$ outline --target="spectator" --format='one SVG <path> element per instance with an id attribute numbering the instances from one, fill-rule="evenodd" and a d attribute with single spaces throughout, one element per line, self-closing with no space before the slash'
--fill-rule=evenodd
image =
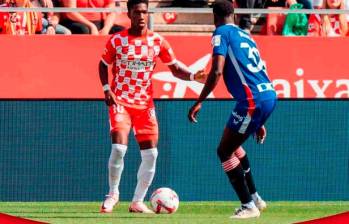
<path id="1" fill-rule="evenodd" d="M 322 32 L 323 36 L 346 36 L 346 35 L 348 31 L 348 26 L 346 16 L 345 14 L 332 14 L 330 15 L 324 15 L 322 19 L 322 27 L 323 31 Z M 327 0 L 325 1 L 324 2 L 324 8 L 327 9 L 345 9 L 345 5 L 344 0 Z"/>
<path id="2" fill-rule="evenodd" d="M 0 12 L 0 34 L 21 35 L 41 33 L 42 29 L 41 17 L 41 13 L 33 12 Z M 5 1 L 5 4 L 2 5 L 2 7 L 15 7 L 32 8 L 33 6 L 29 0 L 12 0 L 10 1 Z"/>
<path id="3" fill-rule="evenodd" d="M 311 0 L 234 0 L 229 0 L 231 1 L 235 3 L 236 3 L 239 8 L 258 8 L 279 7 L 283 7 L 290 6 L 294 4 L 298 3 L 302 4 L 304 9 L 311 9 L 313 8 Z M 250 32 L 252 29 L 257 20 L 257 18 L 255 18 L 250 14 L 241 14 L 239 17 L 240 21 L 239 22 L 239 27 L 244 30 L 248 32 Z M 255 17 L 259 17 L 257 14 Z"/>
<path id="4" fill-rule="evenodd" d="M 323 5 L 323 0 L 313 0 L 313 5 L 314 9 L 322 9 Z"/>
<path id="5" fill-rule="evenodd" d="M 174 0 L 173 2 L 173 6 L 178 7 L 204 7 L 208 6 L 208 0 Z"/>
<path id="6" fill-rule="evenodd" d="M 302 13 L 290 13 L 289 15 L 288 13 L 284 22 L 282 33 L 282 35 L 287 36 L 307 36 L 308 30 L 308 19 L 306 14 Z M 296 4 L 292 4 L 290 7 L 291 10 L 302 9 L 304 5 L 297 3 Z"/>
<path id="7" fill-rule="evenodd" d="M 325 15 L 321 16 L 316 14 L 312 14 L 309 19 L 308 36 L 327 36 L 331 37 L 338 36 L 347 36 L 348 31 L 347 15 L 343 14 L 337 14 Z M 344 0 L 324 0 L 322 6 L 317 2 L 316 8 L 333 9 L 345 9 L 345 4 Z"/>
<path id="8" fill-rule="evenodd" d="M 115 12 L 108 13 L 88 12 L 71 12 L 69 13 L 65 13 L 65 17 L 62 24 L 72 31 L 73 34 L 82 34 L 105 35 L 114 33 L 120 31 L 124 27 L 114 24 L 116 16 Z M 116 6 L 115 0 L 63 0 L 63 6 L 71 8 L 109 8 L 114 9 Z"/>
<path id="9" fill-rule="evenodd" d="M 303 9 L 313 9 L 313 5 L 311 0 L 265 0 L 264 4 L 266 8 L 267 7 L 285 7 L 286 5 L 286 4 L 290 6 L 294 4 L 298 3 L 303 5 Z"/>
<path id="10" fill-rule="evenodd" d="M 42 24 L 43 27 L 42 32 L 43 34 L 47 34 L 51 35 L 56 34 L 63 34 L 70 35 L 71 31 L 65 27 L 60 24 L 59 23 L 60 18 L 58 13 L 49 12 L 47 13 L 43 13 Z M 57 1 L 53 0 L 31 0 L 32 4 L 37 7 L 43 7 L 50 8 L 57 7 L 59 6 Z"/>
<path id="11" fill-rule="evenodd" d="M 249 33 L 251 32 L 253 23 L 252 22 L 252 15 L 250 14 L 241 14 L 239 17 L 239 27 Z M 236 0 L 236 2 L 239 8 L 255 8 L 255 6 L 256 0 Z"/>

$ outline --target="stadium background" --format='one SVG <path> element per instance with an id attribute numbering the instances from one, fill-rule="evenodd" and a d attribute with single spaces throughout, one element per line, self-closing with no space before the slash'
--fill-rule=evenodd
<path id="1" fill-rule="evenodd" d="M 5 46 L 0 44 L 0 52 L 6 52 L 7 57 L 1 59 L 0 96 L 0 171 L 0 201 L 101 201 L 107 189 L 107 161 L 110 151 L 107 114 L 106 108 L 101 98 L 101 92 L 96 71 L 99 56 L 106 38 L 86 37 L 73 37 L 66 39 L 59 37 L 49 38 L 41 37 L 36 38 L 26 37 L 25 42 L 22 37 L 1 37 L 0 42 L 7 41 Z M 269 200 L 348 200 L 349 172 L 348 146 L 349 120 L 346 110 L 348 106 L 348 72 L 344 53 L 349 51 L 348 39 L 318 39 L 262 37 L 256 38 L 273 80 L 283 78 L 290 86 L 290 99 L 279 89 L 281 98 L 275 111 L 267 125 L 269 133 L 265 145 L 259 147 L 250 139 L 245 146 L 250 156 L 258 188 L 262 195 Z M 156 100 L 160 128 L 159 161 L 155 180 L 152 189 L 162 186 L 170 186 L 178 192 L 182 200 L 236 200 L 216 157 L 215 149 L 220 137 L 223 126 L 233 106 L 233 102 L 228 99 L 221 87 L 214 94 L 220 98 L 206 102 L 196 125 L 189 124 L 186 117 L 187 111 L 193 102 L 189 99 L 197 94 L 187 87 L 182 99 Z M 191 64 L 200 57 L 210 52 L 208 37 L 190 38 L 192 42 L 175 41 L 178 37 L 168 37 L 178 56 L 187 64 Z M 122 200 L 130 200 L 133 192 L 139 159 L 138 151 L 133 138 L 131 140 L 121 186 Z M 160 99 L 163 95 L 163 83 L 157 80 L 154 84 L 155 94 Z M 287 51 L 279 48 L 287 42 Z M 156 72 L 164 71 L 164 67 L 160 65 Z M 297 72 L 301 68 L 304 73 Z"/>

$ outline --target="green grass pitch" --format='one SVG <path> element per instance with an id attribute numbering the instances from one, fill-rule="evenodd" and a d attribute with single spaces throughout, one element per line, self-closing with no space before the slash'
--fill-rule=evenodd
<path id="1" fill-rule="evenodd" d="M 112 214 L 100 214 L 99 211 L 100 202 L 0 202 L 0 213 L 6 213 L 8 214 L 51 223 L 66 224 L 76 223 L 79 224 L 98 224 L 121 223 L 125 224 L 130 223 L 150 224 L 161 223 L 172 224 L 170 223 L 208 224 L 231 223 L 238 224 L 242 223 L 255 224 L 282 224 L 298 222 L 326 216 L 346 211 L 349 211 L 349 202 L 269 202 L 267 210 L 262 213 L 261 217 L 255 219 L 243 220 L 231 220 L 229 217 L 234 209 L 238 206 L 238 202 L 180 202 L 180 206 L 178 210 L 175 214 L 169 215 L 164 214 L 160 215 L 149 215 L 128 213 L 128 203 L 124 202 L 119 204 Z"/>

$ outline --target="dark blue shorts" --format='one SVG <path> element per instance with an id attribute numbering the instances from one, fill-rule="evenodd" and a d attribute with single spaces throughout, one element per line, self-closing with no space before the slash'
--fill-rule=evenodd
<path id="1" fill-rule="evenodd" d="M 256 132 L 266 121 L 271 114 L 275 107 L 277 99 L 268 99 L 266 100 L 260 100 L 255 103 L 255 107 L 249 107 L 248 102 L 244 101 L 237 102 L 235 107 L 231 114 L 226 126 L 231 129 L 241 134 L 252 134 Z M 251 116 L 247 114 L 253 114 Z"/>

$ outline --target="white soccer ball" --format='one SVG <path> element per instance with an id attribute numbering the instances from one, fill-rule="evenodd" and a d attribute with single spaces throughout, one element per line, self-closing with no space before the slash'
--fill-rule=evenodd
<path id="1" fill-rule="evenodd" d="M 178 196 L 175 191 L 169 188 L 164 187 L 158 189 L 154 191 L 150 198 L 150 202 L 153 210 L 156 213 L 165 213 L 170 214 L 176 212 L 179 206 L 179 200 Z"/>

